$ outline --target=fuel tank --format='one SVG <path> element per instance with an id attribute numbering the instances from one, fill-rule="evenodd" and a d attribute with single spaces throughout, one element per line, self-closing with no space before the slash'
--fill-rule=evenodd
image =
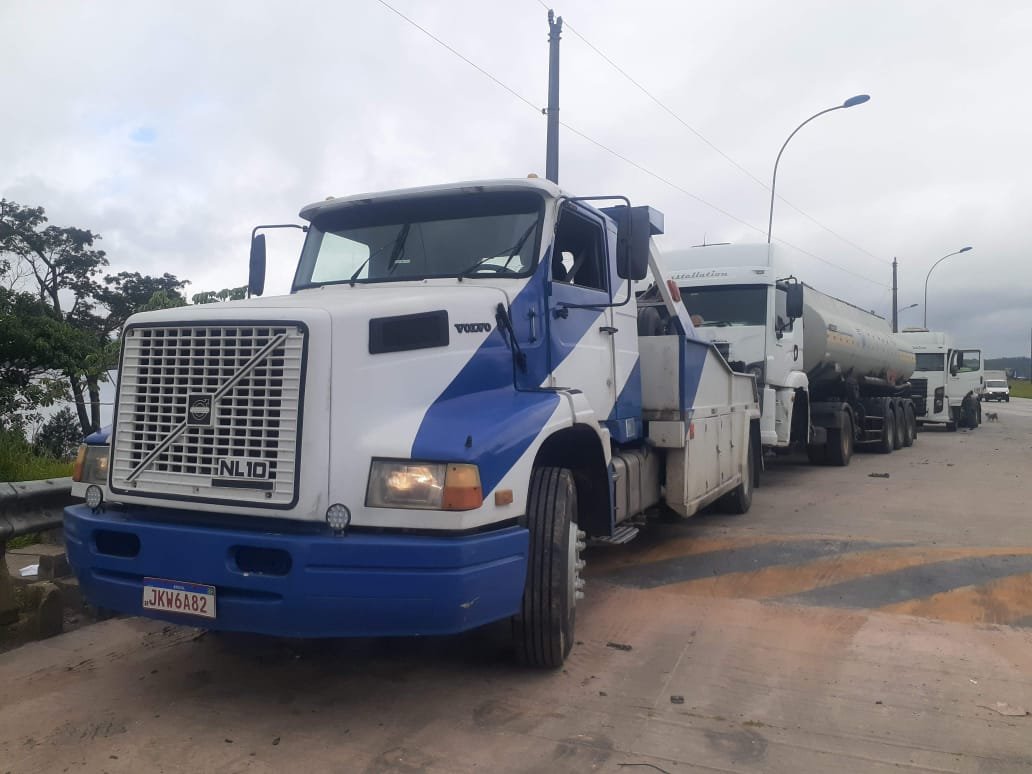
<path id="1" fill-rule="evenodd" d="M 803 311 L 804 337 L 804 369 L 808 374 L 811 386 L 837 381 L 841 377 L 852 377 L 861 382 L 865 380 L 883 380 L 892 386 L 905 383 L 914 371 L 915 359 L 913 351 L 902 337 L 893 333 L 889 324 L 885 319 L 805 285 Z"/>

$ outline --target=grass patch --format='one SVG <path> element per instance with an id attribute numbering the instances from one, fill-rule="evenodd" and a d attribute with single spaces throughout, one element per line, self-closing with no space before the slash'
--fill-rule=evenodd
<path id="1" fill-rule="evenodd" d="M 16 433 L 9 431 L 0 431 L 0 481 L 14 482 L 71 476 L 72 463 L 53 459 L 35 454 L 27 442 Z"/>
<path id="2" fill-rule="evenodd" d="M 1025 380 L 1014 380 L 1009 380 L 1010 391 L 1010 395 L 1014 397 L 1028 398 L 1032 398 L 1032 382 Z"/>
<path id="3" fill-rule="evenodd" d="M 8 549 L 16 549 L 23 548 L 43 542 L 43 533 L 30 533 L 9 539 L 6 544 Z"/>

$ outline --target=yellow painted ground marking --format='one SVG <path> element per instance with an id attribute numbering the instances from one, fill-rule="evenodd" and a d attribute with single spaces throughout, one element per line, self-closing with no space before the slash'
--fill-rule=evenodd
<path id="1" fill-rule="evenodd" d="M 791 595 L 842 582 L 941 561 L 956 559 L 1002 555 L 1032 554 L 1032 548 L 999 547 L 995 548 L 943 548 L 898 547 L 845 553 L 794 565 L 775 565 L 748 572 L 731 573 L 657 587 L 664 591 L 717 597 L 763 599 Z"/>
<path id="2" fill-rule="evenodd" d="M 974 622 L 1007 624 L 1032 615 L 1032 572 L 998 579 L 982 585 L 962 587 L 921 599 L 916 599 L 881 607 L 880 611 L 966 623 Z"/>

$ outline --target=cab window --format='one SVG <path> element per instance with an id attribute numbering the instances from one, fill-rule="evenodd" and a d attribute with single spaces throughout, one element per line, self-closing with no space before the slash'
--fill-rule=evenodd
<path id="1" fill-rule="evenodd" d="M 607 292 L 607 278 L 604 243 L 604 232 L 601 223 L 580 214 L 568 207 L 563 209 L 557 229 L 553 253 L 552 272 L 553 281 Z"/>

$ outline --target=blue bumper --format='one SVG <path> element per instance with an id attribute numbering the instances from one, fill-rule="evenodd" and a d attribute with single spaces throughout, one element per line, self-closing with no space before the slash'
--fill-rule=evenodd
<path id="1" fill-rule="evenodd" d="M 86 599 L 95 606 L 206 628 L 291 637 L 355 637 L 453 634 L 514 615 L 520 607 L 525 579 L 528 532 L 522 527 L 509 527 L 477 535 L 436 537 L 352 532 L 344 536 L 287 534 L 148 521 L 136 518 L 131 510 L 95 514 L 83 504 L 65 508 L 65 535 L 68 555 Z M 217 619 L 209 619 L 142 609 L 144 576 L 211 585 L 216 587 Z"/>

